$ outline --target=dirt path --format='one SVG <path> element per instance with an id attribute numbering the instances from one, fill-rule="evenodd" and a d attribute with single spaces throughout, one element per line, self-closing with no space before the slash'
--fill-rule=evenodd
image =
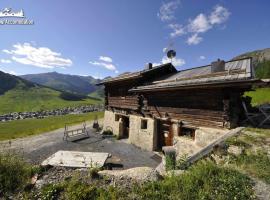
<path id="1" fill-rule="evenodd" d="M 11 150 L 18 151 L 23 154 L 26 159 L 33 163 L 39 164 L 40 163 L 52 154 L 59 150 L 65 150 L 97 152 L 107 152 L 121 159 L 121 162 L 124 166 L 124 168 L 128 168 L 142 166 L 156 167 L 159 163 L 162 160 L 152 152 L 145 151 L 138 148 L 133 145 L 129 144 L 124 140 L 117 140 L 114 138 L 109 138 L 105 139 L 99 134 L 95 133 L 91 130 L 92 122 L 88 122 L 87 127 L 90 133 L 90 137 L 86 139 L 79 140 L 71 142 L 67 142 L 62 140 L 64 128 L 59 129 L 46 133 L 29 137 L 19 139 L 11 140 L 11 145 L 8 140 L 4 142 L 0 142 L 0 151 L 7 150 Z M 72 126 L 72 129 L 81 127 L 82 125 L 78 125 Z"/>

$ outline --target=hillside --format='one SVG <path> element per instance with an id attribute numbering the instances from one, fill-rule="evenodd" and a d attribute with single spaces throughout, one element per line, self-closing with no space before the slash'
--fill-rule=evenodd
<path id="1" fill-rule="evenodd" d="M 102 98 L 103 96 L 103 89 L 101 86 L 97 86 L 95 85 L 101 81 L 100 79 L 96 79 L 90 76 L 80 76 L 76 75 L 62 74 L 55 72 L 49 72 L 51 73 L 32 74 L 24 75 L 20 77 L 29 81 L 60 90 L 61 90 L 73 93 L 85 95 L 89 95 L 94 94 L 94 96 L 98 98 Z"/>
<path id="2" fill-rule="evenodd" d="M 0 114 L 12 112 L 34 111 L 43 110 L 47 110 L 64 107 L 71 106 L 77 106 L 82 105 L 99 103 L 98 99 L 83 96 L 81 95 L 76 95 L 66 92 L 59 91 L 30 82 L 23 79 L 19 77 L 8 74 L 0 71 Z"/>
<path id="3" fill-rule="evenodd" d="M 248 52 L 235 57 L 232 59 L 238 59 L 246 57 L 252 57 L 253 64 L 255 71 L 256 77 L 259 78 L 270 78 L 270 48 L 266 48 L 266 49 L 251 51 L 253 52 Z"/>

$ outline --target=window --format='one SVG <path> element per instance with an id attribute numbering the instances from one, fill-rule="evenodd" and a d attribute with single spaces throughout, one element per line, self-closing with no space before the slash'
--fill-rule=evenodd
<path id="1" fill-rule="evenodd" d="M 147 129 L 147 120 L 143 119 L 141 121 L 141 129 Z"/>
<path id="2" fill-rule="evenodd" d="M 116 114 L 115 117 L 115 121 L 119 121 L 120 117 L 121 116 Z"/>
<path id="3" fill-rule="evenodd" d="M 191 128 L 181 127 L 179 129 L 178 136 L 184 136 L 192 139 L 195 140 L 195 129 Z"/>

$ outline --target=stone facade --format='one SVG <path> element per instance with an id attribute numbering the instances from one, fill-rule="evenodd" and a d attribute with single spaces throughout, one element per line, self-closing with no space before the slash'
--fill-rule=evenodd
<path id="1" fill-rule="evenodd" d="M 113 134 L 117 136 L 119 136 L 119 121 L 116 121 L 115 118 L 115 113 L 111 111 L 105 110 L 104 119 L 104 125 L 103 129 L 105 130 L 109 130 L 112 129 Z"/>
<path id="2" fill-rule="evenodd" d="M 156 129 L 157 129 L 155 120 L 151 118 L 144 118 L 139 116 L 133 115 L 129 115 L 129 137 L 128 139 L 129 143 L 133 144 L 143 149 L 151 151 L 155 150 L 157 144 L 157 140 Z M 112 129 L 114 135 L 118 136 L 120 139 L 122 136 L 122 132 L 121 121 L 121 117 L 119 121 L 116 121 L 116 115 L 117 115 L 121 116 L 122 114 L 109 111 L 105 110 L 104 123 L 104 130 L 108 129 Z M 144 129 L 143 130 L 141 126 L 142 120 L 145 120 L 147 124 L 147 128 Z"/>
<path id="3" fill-rule="evenodd" d="M 128 142 L 148 151 L 153 151 L 157 149 L 158 142 L 158 138 L 157 136 L 158 132 L 157 127 L 157 120 L 152 118 L 143 118 L 142 116 L 132 115 L 127 115 L 111 111 L 106 110 L 104 118 L 104 131 L 108 128 L 112 129 L 114 135 L 119 136 L 117 137 L 122 138 L 123 134 L 123 129 L 122 123 L 121 116 L 129 117 L 129 133 Z M 178 136 L 179 128 L 179 123 L 176 122 L 172 124 L 173 138 L 173 145 L 176 150 L 177 159 L 184 156 L 189 156 L 200 150 L 202 148 L 208 145 L 212 142 L 225 134 L 229 130 L 222 130 L 218 129 L 208 128 L 199 127 L 195 132 L 195 138 L 190 138 L 186 136 Z M 146 122 L 145 127 L 142 127 L 143 120 L 145 124 Z M 116 116 L 120 116 L 119 118 Z"/>
<path id="4" fill-rule="evenodd" d="M 139 116 L 131 115 L 130 116 L 130 125 L 129 142 L 133 144 L 142 148 L 143 149 L 151 151 L 155 150 L 157 143 L 157 139 L 156 128 L 157 130 L 156 120 L 155 120 L 151 118 L 144 118 Z M 142 129 L 141 126 L 142 120 L 146 120 L 147 122 L 147 129 Z"/>

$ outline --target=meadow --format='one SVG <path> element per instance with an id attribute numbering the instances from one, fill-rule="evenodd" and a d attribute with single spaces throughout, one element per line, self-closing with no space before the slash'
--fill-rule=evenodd
<path id="1" fill-rule="evenodd" d="M 103 112 L 93 112 L 91 113 L 81 114 L 77 115 L 69 114 L 70 115 L 59 116 L 49 117 L 41 119 L 29 119 L 21 120 L 6 122 L 0 122 L 0 141 L 2 140 L 6 140 L 24 137 L 38 134 L 54 130 L 65 126 L 65 124 L 76 124 L 80 123 L 84 121 L 89 121 L 94 120 L 97 115 L 98 119 L 103 118 Z"/>

